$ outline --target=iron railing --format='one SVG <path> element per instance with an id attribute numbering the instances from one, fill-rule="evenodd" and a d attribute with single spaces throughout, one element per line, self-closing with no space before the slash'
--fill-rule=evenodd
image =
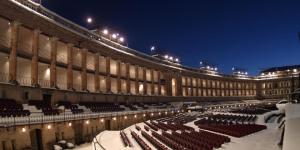
<path id="1" fill-rule="evenodd" d="M 147 114 L 163 112 L 168 111 L 168 112 L 172 111 L 175 112 L 179 109 L 175 108 L 168 108 L 166 109 L 158 109 L 148 110 L 132 111 L 112 112 L 107 112 L 95 113 L 93 112 L 76 114 L 68 113 L 63 112 L 58 115 L 54 115 L 44 116 L 42 112 L 36 113 L 32 112 L 30 116 L 22 117 L 0 117 L 0 126 L 5 127 L 17 126 L 21 125 L 40 124 L 45 124 L 49 123 L 62 122 L 78 120 L 84 120 L 102 118 L 111 118 L 121 116 L 130 115 L 143 114 Z"/>

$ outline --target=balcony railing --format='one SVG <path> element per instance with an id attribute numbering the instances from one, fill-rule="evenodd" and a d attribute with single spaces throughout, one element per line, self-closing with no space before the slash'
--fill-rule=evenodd
<path id="1" fill-rule="evenodd" d="M 42 87 L 50 87 L 50 80 L 46 80 L 40 79 L 38 80 L 38 84 Z"/>
<path id="2" fill-rule="evenodd" d="M 61 113 L 60 115 L 50 116 L 46 116 L 41 113 L 36 114 L 34 113 L 27 117 L 0 117 L 0 126 L 3 127 L 7 127 L 20 125 L 41 124 L 59 122 L 71 121 L 76 120 L 85 120 L 89 119 L 106 118 L 110 117 L 109 118 L 128 115 L 148 114 L 148 116 L 152 113 L 158 113 L 154 115 L 159 115 L 158 112 L 161 112 L 163 115 L 163 112 L 168 111 L 170 114 L 170 111 L 176 112 L 179 110 L 174 108 L 173 108 L 170 108 L 166 109 L 157 109 L 149 110 L 133 111 L 115 112 L 95 113 L 89 113 L 73 114 Z"/>
<path id="3" fill-rule="evenodd" d="M 17 75 L 17 81 L 18 81 L 20 85 L 30 86 L 31 84 L 31 77 L 21 76 L 23 75 Z"/>
<path id="4" fill-rule="evenodd" d="M 6 84 L 9 80 L 9 74 L 8 73 L 0 72 L 0 82 L 5 82 Z"/>

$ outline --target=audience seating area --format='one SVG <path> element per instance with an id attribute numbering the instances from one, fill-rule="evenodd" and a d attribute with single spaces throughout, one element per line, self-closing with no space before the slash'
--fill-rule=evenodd
<path id="1" fill-rule="evenodd" d="M 164 131 L 170 130 L 173 131 L 178 131 L 176 130 L 185 131 L 194 131 L 194 128 L 180 124 L 166 123 L 162 123 L 160 122 L 156 123 L 152 121 L 150 123 L 158 128 L 159 128 Z"/>
<path id="2" fill-rule="evenodd" d="M 252 115 L 237 115 L 221 114 L 216 114 L 214 115 L 209 115 L 207 118 L 208 121 L 226 123 L 230 124 L 233 123 L 243 123 L 241 124 L 248 123 L 254 123 L 256 121 L 257 117 L 258 116 Z"/>
<path id="3" fill-rule="evenodd" d="M 225 134 L 230 135 L 236 137 L 241 137 L 266 129 L 266 125 L 248 124 L 244 124 L 245 122 L 249 122 L 249 120 L 253 120 L 257 117 L 249 116 L 229 115 L 217 114 L 219 115 L 211 115 L 206 118 L 203 118 L 199 120 L 194 122 L 194 124 L 198 126 L 199 128 L 208 130 Z"/>
<path id="4" fill-rule="evenodd" d="M 143 150 L 151 150 L 151 149 L 138 135 L 138 134 L 133 131 L 131 131 L 131 134 L 132 136 L 137 142 Z"/>
<path id="5" fill-rule="evenodd" d="M 83 109 L 79 109 L 77 105 L 70 103 L 72 102 L 66 101 L 59 101 L 58 104 L 58 106 L 64 106 L 66 110 L 67 109 L 70 109 L 74 115 L 75 114 L 83 113 L 84 110 Z"/>
<path id="6" fill-rule="evenodd" d="M 95 102 L 80 102 L 82 103 L 78 103 L 83 106 L 84 106 L 89 109 L 93 112 L 111 112 L 124 111 L 125 109 L 120 107 L 120 105 L 112 103 Z"/>
<path id="7" fill-rule="evenodd" d="M 160 134 L 153 131 L 152 133 L 152 137 L 153 136 L 157 139 L 159 140 L 166 145 L 171 148 L 175 150 L 187 150 L 187 148 L 186 148 L 174 141 L 162 135 L 160 135 Z"/>
<path id="8" fill-rule="evenodd" d="M 29 99 L 28 104 L 34 106 L 38 109 L 40 110 L 41 109 L 45 116 L 46 115 L 59 115 L 59 113 L 58 109 L 52 108 L 51 105 L 42 100 L 30 100 Z"/>
<path id="9" fill-rule="evenodd" d="M 123 142 L 126 147 L 128 147 L 126 146 L 132 147 L 132 145 L 126 134 L 127 133 L 125 133 L 122 131 L 120 131 L 120 135 Z"/>
<path id="10" fill-rule="evenodd" d="M 0 116 L 3 117 L 20 117 L 29 116 L 30 114 L 29 110 L 24 110 L 22 105 L 17 103 L 15 100 L 11 99 L 0 99 Z"/>
<path id="11" fill-rule="evenodd" d="M 184 114 L 176 114 L 175 116 L 162 118 L 156 120 L 156 121 L 161 122 L 175 123 L 179 124 L 183 124 L 194 121 L 194 119 L 195 121 L 197 117 L 196 116 L 192 116 Z"/>
<path id="12" fill-rule="evenodd" d="M 167 147 L 159 142 L 154 138 L 150 135 L 144 131 L 141 131 L 142 136 L 146 138 L 153 146 L 159 150 L 169 150 Z"/>

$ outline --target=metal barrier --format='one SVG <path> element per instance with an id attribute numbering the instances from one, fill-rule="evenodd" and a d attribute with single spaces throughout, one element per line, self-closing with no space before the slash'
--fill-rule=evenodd
<path id="1" fill-rule="evenodd" d="M 149 110 L 133 111 L 113 112 L 95 113 L 89 112 L 91 113 L 71 114 L 63 112 L 58 115 L 54 115 L 46 116 L 41 112 L 42 113 L 31 113 L 31 115 L 26 117 L 0 117 L 0 126 L 5 127 L 15 126 L 20 125 L 41 124 L 48 123 L 61 122 L 77 120 L 95 119 L 100 118 L 115 117 L 127 115 L 144 114 L 155 113 L 169 111 L 173 111 L 175 112 L 179 109 L 174 108 L 171 108 L 167 109 L 157 109 Z"/>

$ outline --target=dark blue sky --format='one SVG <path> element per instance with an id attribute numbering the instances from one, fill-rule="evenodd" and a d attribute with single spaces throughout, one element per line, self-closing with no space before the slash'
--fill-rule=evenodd
<path id="1" fill-rule="evenodd" d="M 94 26 L 98 25 L 102 27 L 107 27 L 115 30 L 124 35 L 130 47 L 149 54 L 151 45 L 156 45 L 180 57 L 184 65 L 199 67 L 199 61 L 204 59 L 216 64 L 222 72 L 230 73 L 232 66 L 238 66 L 247 69 L 251 75 L 256 75 L 262 69 L 268 67 L 276 66 L 300 64 L 300 43 L 298 37 L 298 33 L 300 30 L 300 1 L 294 1 L 282 0 L 280 1 L 272 0 L 183 0 L 93 0 L 44 0 L 43 5 L 49 9 L 81 25 L 86 26 L 85 22 L 85 18 L 89 16 L 93 17 L 95 21 Z"/>

